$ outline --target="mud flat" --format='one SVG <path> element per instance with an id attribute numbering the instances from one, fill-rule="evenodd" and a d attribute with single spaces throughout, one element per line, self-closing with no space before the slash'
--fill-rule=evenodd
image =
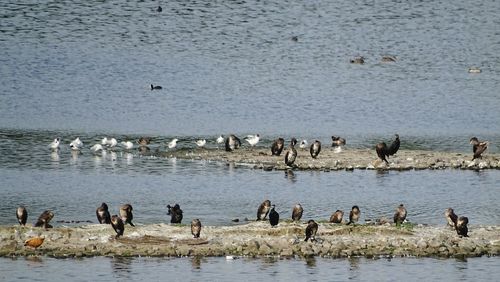
<path id="1" fill-rule="evenodd" d="M 316 160 L 309 155 L 309 150 L 303 149 L 297 149 L 298 153 L 293 169 L 302 170 L 320 170 L 324 171 L 339 170 L 369 169 L 390 170 L 456 169 L 467 169 L 471 170 L 490 169 L 500 169 L 500 154 L 484 154 L 483 158 L 472 161 L 472 154 L 415 150 L 401 150 L 394 156 L 388 159 L 389 165 L 379 160 L 374 149 L 344 149 L 338 154 L 331 148 L 324 148 Z M 198 160 L 216 161 L 238 166 L 245 166 L 257 169 L 270 170 L 282 170 L 291 169 L 284 164 L 284 153 L 280 156 L 272 156 L 269 149 L 259 148 L 242 148 L 229 153 L 222 149 L 183 149 L 164 152 L 155 152 L 152 156 L 171 158 Z"/>
<path id="2" fill-rule="evenodd" d="M 264 256 L 301 257 L 319 256 L 324 257 L 341 257 L 358 256 L 371 257 L 386 256 L 453 257 L 496 256 L 500 254 L 500 226 L 470 226 L 469 238 L 461 238 L 450 228 L 443 226 L 404 225 L 400 228 L 390 224 L 380 225 L 361 225 L 351 226 L 326 223 L 320 223 L 316 242 L 304 242 L 306 224 L 281 221 L 277 228 L 271 228 L 268 222 L 249 222 L 241 225 L 229 226 L 207 226 L 202 229 L 201 238 L 193 239 L 190 233 L 190 226 L 159 224 L 140 225 L 135 227 L 127 226 L 123 237 L 114 239 L 115 233 L 110 225 L 86 225 L 75 227 L 58 227 L 47 230 L 39 228 L 15 226 L 0 226 L 0 257 L 40 255 L 54 257 L 116 256 L 195 256 L 260 257 Z M 45 242 L 36 250 L 23 246 L 24 240 L 37 236 L 45 236 Z"/>

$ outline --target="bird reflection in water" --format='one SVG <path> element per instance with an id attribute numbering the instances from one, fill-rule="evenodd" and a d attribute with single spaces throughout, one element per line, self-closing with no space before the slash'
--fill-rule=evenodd
<path id="1" fill-rule="evenodd" d="M 285 170 L 285 178 L 292 182 L 293 183 L 297 182 L 296 181 L 296 177 L 293 171 L 291 170 Z"/>
<path id="2" fill-rule="evenodd" d="M 206 263 L 206 259 L 200 256 L 195 256 L 191 258 L 191 263 L 193 271 L 194 270 L 200 270 L 202 262 Z"/>
<path id="3" fill-rule="evenodd" d="M 111 260 L 111 265 L 113 272 L 114 273 L 115 273 L 117 277 L 121 278 L 125 278 L 127 280 L 131 280 L 132 268 L 131 266 L 133 258 L 115 257 Z"/>
<path id="4" fill-rule="evenodd" d="M 306 265 L 309 268 L 316 268 L 316 258 L 314 257 L 309 257 L 305 259 Z"/>

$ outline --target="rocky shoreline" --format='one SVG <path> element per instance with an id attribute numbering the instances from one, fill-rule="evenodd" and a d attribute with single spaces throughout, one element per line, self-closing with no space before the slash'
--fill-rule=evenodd
<path id="1" fill-rule="evenodd" d="M 304 242 L 305 222 L 295 223 L 288 221 L 281 221 L 277 228 L 271 228 L 268 222 L 254 222 L 233 226 L 204 226 L 200 238 L 194 239 L 190 232 L 190 226 L 182 225 L 152 224 L 133 227 L 127 226 L 123 237 L 115 239 L 115 234 L 111 226 L 94 224 L 75 227 L 58 227 L 50 229 L 16 226 L 0 226 L 0 257 L 10 257 L 40 255 L 59 258 L 72 257 L 117 256 L 121 257 L 160 256 L 176 257 L 183 256 L 200 256 L 205 257 L 224 256 L 228 258 L 276 256 L 283 257 L 310 257 L 315 256 L 335 258 L 357 256 L 372 257 L 387 256 L 398 257 L 405 256 L 428 257 L 460 257 L 493 256 L 500 255 L 500 226 L 469 226 L 469 237 L 460 238 L 452 228 L 441 226 L 404 225 L 400 228 L 388 223 L 381 225 L 358 225 L 354 226 L 341 224 L 320 223 L 316 242 Z M 23 245 L 25 240 L 38 236 L 46 237 L 44 242 L 37 250 Z"/>
<path id="2" fill-rule="evenodd" d="M 379 160 L 374 149 L 345 149 L 338 153 L 332 148 L 324 148 L 316 159 L 311 158 L 308 149 L 297 149 L 298 156 L 292 169 L 301 170 L 311 170 L 330 171 L 359 169 L 364 170 L 398 170 L 451 169 L 479 170 L 486 169 L 500 169 L 500 154 L 484 154 L 483 158 L 472 161 L 472 154 L 415 150 L 399 150 L 397 154 L 389 159 L 389 165 Z M 142 154 L 155 157 L 174 158 L 192 160 L 201 160 L 222 162 L 228 164 L 266 170 L 284 170 L 291 169 L 284 164 L 284 153 L 280 156 L 272 156 L 269 149 L 259 148 L 243 148 L 230 152 L 220 149 L 196 149 L 180 149 L 163 152 L 159 151 L 152 153 L 147 152 Z"/>

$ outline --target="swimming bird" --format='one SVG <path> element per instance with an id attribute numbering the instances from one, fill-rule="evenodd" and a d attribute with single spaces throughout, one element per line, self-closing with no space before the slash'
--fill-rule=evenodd
<path id="1" fill-rule="evenodd" d="M 112 217 L 111 215 L 111 224 L 113 228 L 116 233 L 115 239 L 116 239 L 124 234 L 125 225 L 122 219 L 117 215 L 113 215 Z"/>
<path id="2" fill-rule="evenodd" d="M 45 210 L 38 218 L 36 223 L 35 223 L 34 227 L 42 227 L 46 229 L 50 228 L 54 227 L 53 226 L 49 224 L 53 217 L 54 217 L 54 213 L 52 211 L 46 210 Z"/>
<path id="3" fill-rule="evenodd" d="M 176 138 L 175 138 L 168 143 L 168 147 L 169 149 L 173 149 L 176 148 L 178 139 Z"/>
<path id="4" fill-rule="evenodd" d="M 162 12 L 162 7 L 160 6 L 158 6 L 156 10 L 158 12 Z M 160 87 L 160 89 L 161 89 L 161 88 Z"/>
<path id="5" fill-rule="evenodd" d="M 469 73 L 481 73 L 481 69 L 477 67 L 470 67 L 468 70 Z"/>
<path id="6" fill-rule="evenodd" d="M 270 210 L 269 213 L 269 220 L 272 227 L 274 227 L 278 225 L 279 221 L 279 213 L 275 211 L 275 205 L 272 205 Z"/>
<path id="7" fill-rule="evenodd" d="M 458 216 L 455 214 L 453 209 L 451 208 L 447 208 L 444 214 L 447 221 L 447 224 L 452 227 L 455 228 L 455 227 L 457 223 Z"/>
<path id="8" fill-rule="evenodd" d="M 244 139 L 249 143 L 251 147 L 254 147 L 260 140 L 260 135 L 258 134 L 254 134 L 256 135 L 247 135 Z"/>
<path id="9" fill-rule="evenodd" d="M 258 208 L 257 213 L 257 221 L 261 220 L 265 220 L 267 215 L 268 215 L 271 205 L 271 201 L 266 199 L 264 202 L 262 202 Z"/>
<path id="10" fill-rule="evenodd" d="M 342 223 L 343 218 L 344 214 L 345 213 L 341 210 L 336 210 L 331 216 L 329 221 L 331 222 L 329 223 Z"/>
<path id="11" fill-rule="evenodd" d="M 311 157 L 315 159 L 319 154 L 321 150 L 321 142 L 317 140 L 316 140 L 311 144 L 310 149 L 310 153 Z"/>
<path id="12" fill-rule="evenodd" d="M 407 211 L 403 204 L 400 204 L 396 209 L 393 219 L 394 219 L 394 223 L 398 226 L 402 224 L 406 218 L 407 214 Z"/>
<path id="13" fill-rule="evenodd" d="M 332 142 L 332 147 L 340 146 L 344 146 L 346 144 L 346 140 L 344 138 L 336 136 L 331 136 Z"/>
<path id="14" fill-rule="evenodd" d="M 194 237 L 195 238 L 199 238 L 200 236 L 202 226 L 200 220 L 198 219 L 193 219 L 191 223 L 191 232 Z"/>
<path id="15" fill-rule="evenodd" d="M 197 146 L 201 148 L 205 146 L 206 144 L 206 140 L 204 139 L 200 139 L 202 140 L 197 140 L 196 143 Z"/>
<path id="16" fill-rule="evenodd" d="M 16 211 L 16 216 L 18 221 L 20 225 L 25 226 L 27 221 L 28 213 L 25 207 L 23 206 L 19 206 Z"/>
<path id="17" fill-rule="evenodd" d="M 376 145 L 376 151 L 379 158 L 387 164 L 389 164 L 386 158 L 386 157 L 388 154 L 387 150 L 388 150 L 387 146 L 385 142 L 381 142 Z"/>
<path id="18" fill-rule="evenodd" d="M 285 155 L 285 163 L 287 166 L 291 166 L 293 165 L 295 161 L 297 156 L 297 152 L 294 146 L 296 145 L 297 141 L 295 138 L 292 138 L 288 149 Z"/>
<path id="19" fill-rule="evenodd" d="M 104 137 L 101 142 L 101 145 L 106 146 L 110 148 L 115 147 L 118 143 L 116 139 L 114 138 L 110 138 Z"/>
<path id="20" fill-rule="evenodd" d="M 224 137 L 225 136 L 221 135 L 216 139 L 216 143 L 219 144 L 225 143 L 224 142 Z"/>
<path id="21" fill-rule="evenodd" d="M 99 206 L 96 210 L 96 215 L 98 220 L 100 224 L 110 224 L 111 222 L 111 218 L 110 213 L 109 213 L 107 204 L 103 202 L 100 207 Z"/>
<path id="22" fill-rule="evenodd" d="M 43 244 L 45 238 L 43 237 L 34 237 L 25 241 L 24 246 L 28 246 L 34 248 L 35 250 Z"/>
<path id="23" fill-rule="evenodd" d="M 387 150 L 387 156 L 391 156 L 395 154 L 399 150 L 400 144 L 399 134 L 395 134 L 395 138 L 394 140 L 391 144 Z"/>
<path id="24" fill-rule="evenodd" d="M 151 138 L 149 137 L 140 137 L 138 141 L 136 142 L 141 146 L 146 146 L 150 144 L 151 140 Z"/>
<path id="25" fill-rule="evenodd" d="M 99 151 L 102 151 L 103 149 L 102 145 L 100 144 L 94 144 L 90 149 L 91 151 L 95 153 Z"/>
<path id="26" fill-rule="evenodd" d="M 464 216 L 460 216 L 457 221 L 456 227 L 456 231 L 459 236 L 468 237 L 468 218 Z"/>
<path id="27" fill-rule="evenodd" d="M 284 139 L 280 137 L 279 138 L 275 140 L 272 144 L 271 148 L 271 152 L 273 156 L 280 156 L 283 150 L 284 146 Z"/>
<path id="28" fill-rule="evenodd" d="M 470 140 L 470 144 L 473 145 L 473 156 L 472 161 L 473 161 L 477 158 L 482 158 L 481 154 L 486 150 L 489 143 L 488 141 L 484 141 L 480 142 L 477 137 L 472 137 Z"/>
<path id="29" fill-rule="evenodd" d="M 161 90 L 162 88 L 163 87 L 158 85 L 154 86 L 153 84 L 150 85 L 152 91 L 153 90 Z M 160 6 L 159 8 L 161 8 Z"/>
<path id="30" fill-rule="evenodd" d="M 77 138 L 73 140 L 70 144 L 71 145 L 69 145 L 72 150 L 79 150 L 83 147 L 83 143 L 78 136 Z"/>
<path id="31" fill-rule="evenodd" d="M 49 148 L 53 151 L 57 151 L 59 148 L 60 142 L 60 138 L 56 138 L 49 144 Z"/>
<path id="32" fill-rule="evenodd" d="M 395 56 L 389 55 L 383 55 L 381 61 L 384 62 L 396 62 L 397 58 Z"/>
<path id="33" fill-rule="evenodd" d="M 175 204 L 172 208 L 170 205 L 167 205 L 167 209 L 168 209 L 167 215 L 171 215 L 171 221 L 169 222 L 176 224 L 180 224 L 183 218 L 183 212 L 179 204 Z"/>
<path id="34" fill-rule="evenodd" d="M 133 211 L 133 209 L 131 205 L 129 204 L 125 204 L 121 206 L 120 209 L 119 213 L 122 220 L 124 224 L 129 224 L 132 226 L 136 226 L 132 223 L 133 217 L 132 209 Z"/>
<path id="35" fill-rule="evenodd" d="M 301 218 L 303 214 L 303 208 L 300 203 L 297 203 L 294 207 L 292 211 L 292 220 L 295 221 L 300 221 Z"/>
<path id="36" fill-rule="evenodd" d="M 362 56 L 357 56 L 359 57 L 355 57 L 355 58 L 350 60 L 350 63 L 355 64 L 364 64 L 365 60 L 366 59 Z"/>
<path id="37" fill-rule="evenodd" d="M 301 149 L 305 149 L 307 147 L 308 143 L 309 142 L 305 139 L 303 139 L 299 145 L 300 150 Z"/>
<path id="38" fill-rule="evenodd" d="M 360 215 L 360 211 L 359 207 L 355 205 L 356 206 L 353 206 L 350 212 L 349 217 L 349 223 L 348 221 L 347 225 L 353 224 L 354 225 L 358 222 Z"/>
<path id="39" fill-rule="evenodd" d="M 307 228 L 306 226 L 305 234 L 306 236 L 305 241 L 308 241 L 310 238 L 312 243 L 316 241 L 315 235 L 316 236 L 318 229 L 318 224 L 313 220 L 309 220 L 307 223 Z"/>
<path id="40" fill-rule="evenodd" d="M 134 144 L 130 141 L 121 141 L 120 143 L 122 147 L 126 150 L 134 149 L 133 148 Z"/>
<path id="41" fill-rule="evenodd" d="M 225 150 L 228 151 L 233 151 L 241 146 L 241 142 L 239 138 L 233 134 L 232 134 L 226 138 L 225 143 Z"/>

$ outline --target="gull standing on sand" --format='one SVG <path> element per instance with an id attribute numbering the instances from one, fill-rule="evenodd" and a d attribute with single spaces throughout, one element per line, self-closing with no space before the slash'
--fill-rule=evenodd
<path id="1" fill-rule="evenodd" d="M 224 137 L 225 136 L 221 135 L 216 139 L 217 144 L 221 144 L 224 143 Z"/>
<path id="2" fill-rule="evenodd" d="M 201 148 L 205 146 L 206 144 L 206 140 L 204 139 L 200 139 L 202 140 L 197 140 L 196 143 L 197 146 Z"/>
<path id="3" fill-rule="evenodd" d="M 260 135 L 258 134 L 254 135 L 247 135 L 244 139 L 249 143 L 251 147 L 254 147 L 260 140 Z"/>
<path id="4" fill-rule="evenodd" d="M 53 151 L 58 151 L 60 142 L 60 138 L 56 138 L 49 144 L 49 148 Z"/>
<path id="5" fill-rule="evenodd" d="M 82 146 L 83 148 L 83 143 L 79 138 L 78 136 L 77 138 L 73 140 L 70 144 L 71 145 L 69 145 L 72 150 L 80 150 Z"/>
<path id="6" fill-rule="evenodd" d="M 168 143 L 168 147 L 169 149 L 173 149 L 176 148 L 178 139 L 176 138 L 173 139 L 173 140 Z"/>
<path id="7" fill-rule="evenodd" d="M 301 149 L 305 149 L 306 148 L 308 144 L 307 140 L 303 139 L 305 140 L 302 140 L 299 146 Z"/>

